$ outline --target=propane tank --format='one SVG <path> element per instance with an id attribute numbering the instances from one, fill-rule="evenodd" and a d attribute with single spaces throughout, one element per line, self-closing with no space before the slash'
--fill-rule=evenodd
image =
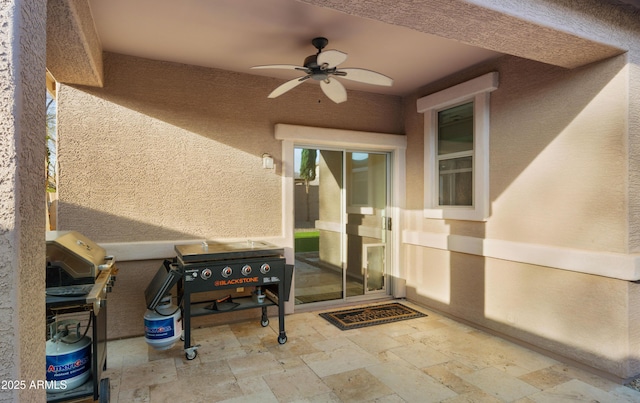
<path id="1" fill-rule="evenodd" d="M 171 303 L 171 295 L 162 298 L 155 310 L 147 310 L 144 316 L 145 334 L 145 340 L 149 345 L 158 350 L 165 350 L 171 348 L 182 335 L 182 325 L 180 309 Z"/>
<path id="2" fill-rule="evenodd" d="M 56 392 L 67 391 L 79 387 L 89 379 L 91 372 L 91 339 L 80 334 L 80 323 L 76 320 L 55 321 L 50 327 L 52 338 L 46 341 L 46 383 L 45 388 L 47 392 Z"/>

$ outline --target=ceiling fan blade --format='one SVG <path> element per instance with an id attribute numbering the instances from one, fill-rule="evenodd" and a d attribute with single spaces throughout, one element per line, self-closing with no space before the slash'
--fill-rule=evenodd
<path id="1" fill-rule="evenodd" d="M 347 101 L 347 93 L 345 88 L 338 80 L 334 79 L 327 78 L 326 80 L 320 81 L 321 88 L 327 97 L 336 103 L 341 103 Z"/>
<path id="2" fill-rule="evenodd" d="M 346 60 L 348 56 L 346 53 L 336 50 L 328 50 L 322 52 L 317 55 L 317 64 L 321 66 L 326 63 L 330 69 L 340 64 Z"/>
<path id="3" fill-rule="evenodd" d="M 376 85 L 387 86 L 392 86 L 394 80 L 382 74 L 369 70 L 357 68 L 347 68 L 336 71 L 342 78 L 363 83 Z M 339 74 L 341 73 L 346 73 L 346 75 Z"/>
<path id="4" fill-rule="evenodd" d="M 301 78 L 296 78 L 286 82 L 279 86 L 268 95 L 268 98 L 275 98 L 296 87 L 305 81 L 311 76 L 305 76 Z"/>
<path id="5" fill-rule="evenodd" d="M 281 64 L 276 64 L 272 65 L 264 65 L 254 66 L 250 68 L 253 69 L 279 69 L 294 70 L 307 71 L 308 69 L 304 67 L 295 65 Z"/>

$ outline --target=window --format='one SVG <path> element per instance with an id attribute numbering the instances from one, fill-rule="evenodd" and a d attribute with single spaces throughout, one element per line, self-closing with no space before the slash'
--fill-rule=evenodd
<path id="1" fill-rule="evenodd" d="M 474 147 L 473 138 L 473 102 L 458 106 L 437 112 L 437 160 L 439 180 L 439 206 L 473 206 L 473 189 L 472 185 L 473 171 L 473 151 Z"/>
<path id="2" fill-rule="evenodd" d="M 426 218 L 436 218 L 485 221 L 489 215 L 489 93 L 498 88 L 498 72 L 493 72 L 439 92 L 421 98 L 417 101 L 418 113 L 424 113 L 425 127 L 425 200 L 424 213 Z"/>

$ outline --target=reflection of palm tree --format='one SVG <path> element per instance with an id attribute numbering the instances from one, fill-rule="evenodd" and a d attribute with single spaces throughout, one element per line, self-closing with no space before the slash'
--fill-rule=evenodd
<path id="1" fill-rule="evenodd" d="M 316 162 L 317 150 L 313 149 L 303 149 L 301 153 L 300 178 L 305 181 L 306 199 L 307 222 L 311 221 L 310 220 L 309 189 L 309 182 L 315 180 L 316 176 Z"/>

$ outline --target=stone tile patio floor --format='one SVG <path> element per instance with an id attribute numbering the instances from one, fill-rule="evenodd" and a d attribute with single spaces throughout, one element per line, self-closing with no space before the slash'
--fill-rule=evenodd
<path id="1" fill-rule="evenodd" d="M 147 346 L 143 337 L 112 341 L 108 345 L 108 368 L 105 374 L 111 381 L 111 402 L 354 402 L 603 402 L 640 402 L 640 392 L 454 321 L 411 303 L 402 301 L 408 306 L 426 313 L 427 317 L 347 331 L 342 331 L 318 316 L 318 311 L 287 315 L 285 323 L 288 341 L 283 346 L 277 343 L 278 317 L 271 318 L 269 326 L 262 328 L 258 320 L 192 330 L 194 343 L 202 344 L 195 359 L 187 362 L 180 342 L 166 351 L 157 351 Z"/>

